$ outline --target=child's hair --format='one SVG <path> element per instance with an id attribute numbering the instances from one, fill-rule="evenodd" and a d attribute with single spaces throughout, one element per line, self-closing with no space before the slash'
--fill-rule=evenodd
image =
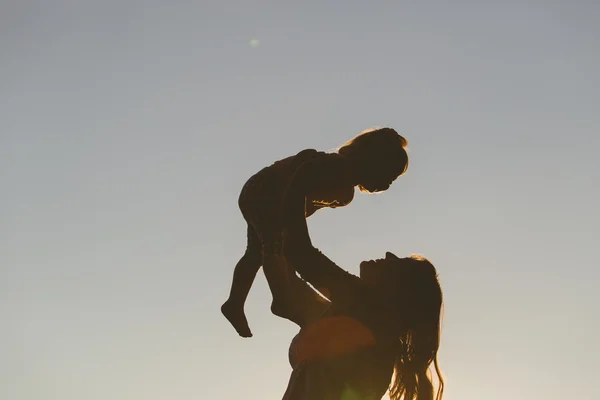
<path id="1" fill-rule="evenodd" d="M 408 156 L 406 150 L 407 140 L 391 128 L 375 128 L 364 131 L 354 138 L 338 149 L 338 153 L 345 156 L 349 156 L 358 161 L 361 167 L 361 181 L 358 186 L 361 191 L 371 193 L 385 190 L 393 181 L 406 172 L 408 165 Z"/>

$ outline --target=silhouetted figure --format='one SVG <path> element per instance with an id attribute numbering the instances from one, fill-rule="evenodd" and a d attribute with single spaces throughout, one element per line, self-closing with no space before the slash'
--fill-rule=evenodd
<path id="1" fill-rule="evenodd" d="M 264 270 L 272 286 L 279 286 L 297 295 L 295 309 L 305 314 L 298 319 L 301 330 L 291 343 L 289 355 L 293 371 L 283 400 L 300 400 L 381 399 L 389 388 L 391 400 L 434 400 L 434 387 L 428 372 L 433 364 L 439 383 L 435 399 L 441 400 L 443 392 L 443 381 L 437 360 L 440 337 L 440 321 L 442 306 L 442 292 L 434 266 L 427 260 L 419 256 L 400 258 L 389 252 L 381 259 L 361 262 L 359 278 L 340 268 L 312 245 L 303 213 L 304 207 L 302 198 L 288 198 L 288 209 L 284 245 L 284 261 Z M 299 272 L 302 277 L 331 301 L 330 306 L 309 294 L 310 287 L 298 277 L 291 286 L 270 269 L 292 267 Z M 323 314 L 317 317 L 319 309 Z"/>
<path id="2" fill-rule="evenodd" d="M 294 156 L 283 159 L 263 169 L 249 179 L 243 187 L 238 201 L 240 209 L 247 223 L 247 249 L 235 267 L 229 299 L 221 306 L 222 312 L 242 337 L 252 337 L 244 312 L 245 301 L 261 264 L 266 271 L 268 265 L 280 263 L 282 240 L 282 202 L 285 195 L 302 196 L 303 217 L 308 217 L 320 208 L 327 207 L 332 208 L 345 206 L 353 200 L 355 186 L 364 192 L 372 193 L 387 190 L 394 180 L 406 171 L 408 164 L 408 157 L 405 149 L 407 141 L 390 127 L 365 131 L 343 146 L 335 153 L 326 153 L 310 149 L 302 151 Z M 288 293 L 278 287 L 270 287 L 273 298 L 271 309 L 274 314 L 297 321 L 287 302 Z M 293 271 L 279 268 L 276 273 L 282 274 L 283 279 L 292 280 Z"/>

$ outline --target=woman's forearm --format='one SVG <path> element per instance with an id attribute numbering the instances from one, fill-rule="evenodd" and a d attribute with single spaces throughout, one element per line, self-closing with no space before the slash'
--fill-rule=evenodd
<path id="1" fill-rule="evenodd" d="M 283 254 L 287 261 L 289 266 L 299 273 L 301 277 L 332 301 L 345 303 L 353 300 L 354 296 L 363 285 L 359 278 L 349 273 L 338 266 L 331 260 L 312 245 L 308 231 L 306 219 L 297 218 L 284 232 Z"/>
<path id="2" fill-rule="evenodd" d="M 298 272 L 300 276 L 330 300 L 338 304 L 348 304 L 355 300 L 355 295 L 361 290 L 363 285 L 359 278 L 349 273 L 341 268 L 308 242 L 304 241 L 305 245 L 299 245 L 290 239 L 292 232 L 284 240 L 284 254 L 289 266 Z"/>

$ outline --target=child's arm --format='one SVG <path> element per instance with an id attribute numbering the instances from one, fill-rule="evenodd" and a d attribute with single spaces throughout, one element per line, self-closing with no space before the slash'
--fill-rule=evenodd
<path id="1" fill-rule="evenodd" d="M 319 206 L 310 201 L 307 200 L 305 206 L 305 218 L 307 218 L 314 214 L 315 212 L 321 208 L 323 207 L 321 206 Z"/>
<path id="2" fill-rule="evenodd" d="M 333 204 L 329 203 L 330 204 L 320 202 L 318 201 L 311 201 L 311 199 L 310 198 L 306 198 L 305 209 L 305 217 L 307 218 L 314 214 L 317 211 L 323 208 L 334 208 L 337 203 Z"/>

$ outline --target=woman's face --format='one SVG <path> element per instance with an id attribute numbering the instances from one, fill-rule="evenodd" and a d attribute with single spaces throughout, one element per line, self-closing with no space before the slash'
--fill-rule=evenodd
<path id="1" fill-rule="evenodd" d="M 378 288 L 383 288 L 389 285 L 390 283 L 397 287 L 403 282 L 407 282 L 408 274 L 411 265 L 407 262 L 405 262 L 390 252 L 386 252 L 385 258 L 360 262 L 360 276 L 363 281 L 369 285 Z"/>

